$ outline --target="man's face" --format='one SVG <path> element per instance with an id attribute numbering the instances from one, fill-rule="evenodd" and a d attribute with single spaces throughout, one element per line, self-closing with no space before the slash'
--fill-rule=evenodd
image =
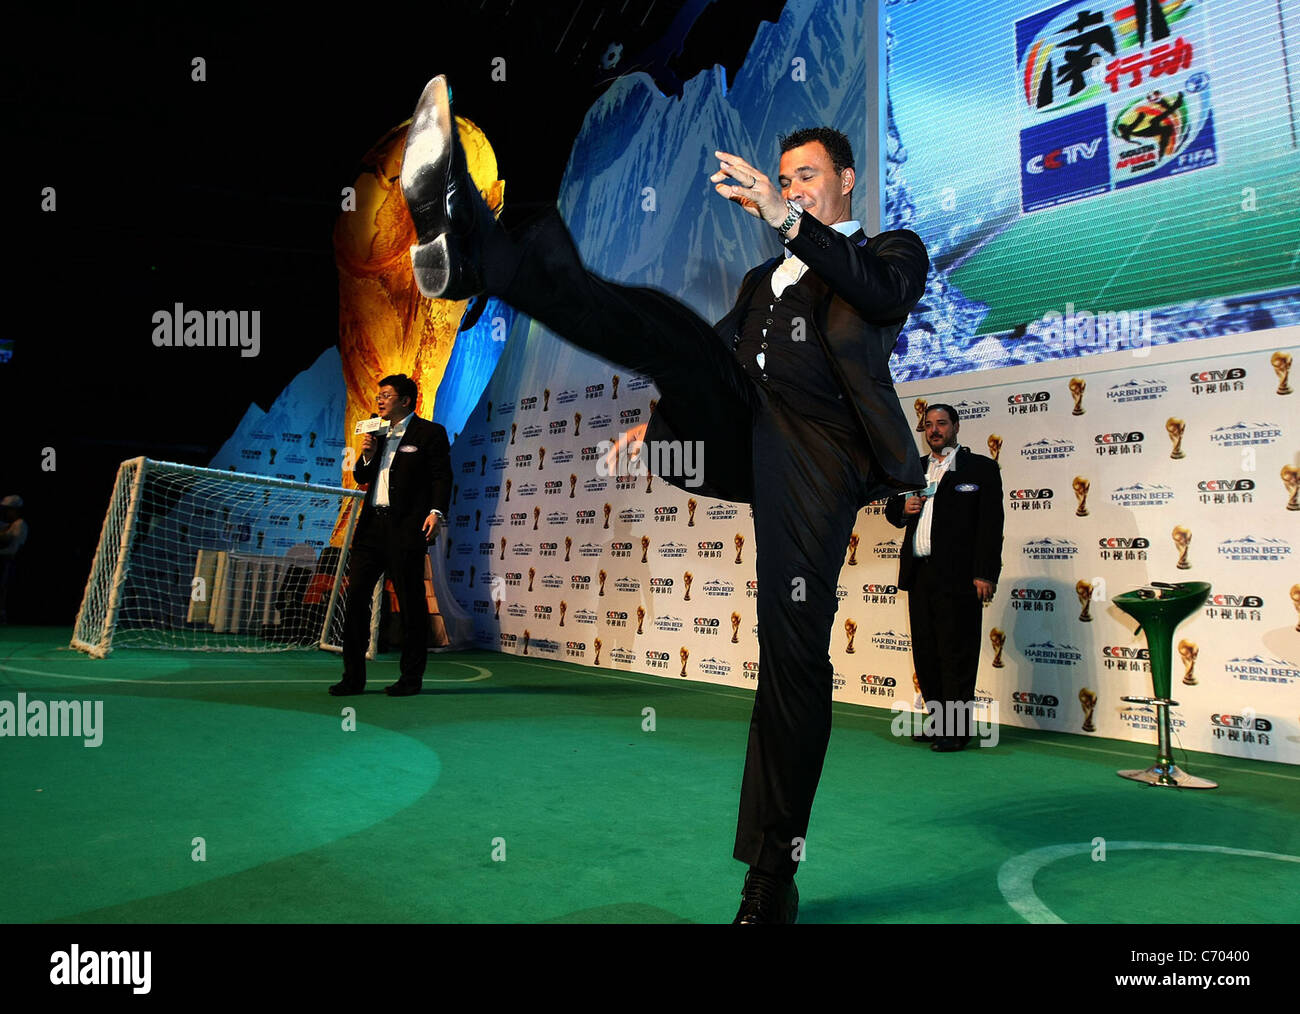
<path id="1" fill-rule="evenodd" d="M 937 454 L 946 447 L 956 446 L 959 423 L 953 422 L 944 409 L 932 409 L 927 412 L 924 419 L 924 428 L 927 443 L 932 453 Z"/>
<path id="2" fill-rule="evenodd" d="M 801 205 L 807 213 L 827 226 L 851 220 L 850 193 L 856 178 L 851 168 L 836 174 L 826 147 L 819 141 L 813 141 L 783 153 L 780 160 L 778 181 L 784 197 Z"/>
<path id="3" fill-rule="evenodd" d="M 384 385 L 379 388 L 377 396 L 377 414 L 381 419 L 391 422 L 398 422 L 409 413 L 409 399 L 401 399 L 395 389 L 390 385 Z"/>

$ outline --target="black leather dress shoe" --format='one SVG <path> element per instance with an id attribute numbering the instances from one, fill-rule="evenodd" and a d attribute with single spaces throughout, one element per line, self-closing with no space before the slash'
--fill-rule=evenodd
<path id="1" fill-rule="evenodd" d="M 403 681 L 400 681 L 389 686 L 385 690 L 386 694 L 394 697 L 415 695 L 420 693 L 422 688 L 421 684 L 408 683 Z"/>
<path id="2" fill-rule="evenodd" d="M 751 868 L 746 875 L 740 908 L 732 924 L 793 924 L 797 921 L 798 903 L 798 893 L 793 880 L 788 883 L 778 878 Z"/>
<path id="3" fill-rule="evenodd" d="M 931 750 L 938 752 L 957 752 L 962 750 L 967 746 L 968 738 L 964 737 L 941 737 L 931 744 Z"/>
<path id="4" fill-rule="evenodd" d="M 437 76 L 427 84 L 416 107 L 406 138 L 401 175 L 402 189 L 416 228 L 419 243 L 411 249 L 415 280 L 423 295 L 454 301 L 468 299 L 483 292 L 482 249 L 487 230 L 495 227 L 495 221 L 469 174 L 451 106 L 451 92 L 445 76 Z"/>
<path id="5" fill-rule="evenodd" d="M 349 696 L 364 694 L 364 684 L 358 685 L 344 680 L 330 686 L 329 693 L 334 696 Z"/>

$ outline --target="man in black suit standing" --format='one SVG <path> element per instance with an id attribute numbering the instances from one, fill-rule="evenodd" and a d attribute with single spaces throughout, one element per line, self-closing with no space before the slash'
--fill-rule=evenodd
<path id="1" fill-rule="evenodd" d="M 663 479 L 695 493 L 754 504 L 760 673 L 750 728 L 734 854 L 749 866 L 736 923 L 793 922 L 798 912 L 794 878 L 831 729 L 832 670 L 827 651 L 837 606 L 836 583 L 859 507 L 892 491 L 922 487 L 909 427 L 892 385 L 887 360 L 904 322 L 924 290 L 929 260 L 920 238 L 904 230 L 868 237 L 850 217 L 855 174 L 848 138 L 827 127 L 796 132 L 782 142 L 779 185 L 740 157 L 719 151 L 714 190 L 775 230 L 791 256 L 774 258 L 747 273 L 734 309 L 714 329 L 687 307 L 657 290 L 613 284 L 587 271 L 559 214 L 551 209 L 516 240 L 498 227 L 468 174 L 454 125 L 446 80 L 437 77 L 425 88 L 408 133 L 401 179 L 420 242 L 411 251 L 417 283 L 427 296 L 458 299 L 494 294 L 584 350 L 654 379 L 662 396 L 646 433 L 651 449 L 691 440 L 703 447 L 703 481 L 659 467 Z"/>
<path id="2" fill-rule="evenodd" d="M 371 617 L 371 592 L 382 573 L 388 575 L 395 588 L 404 630 L 399 681 L 385 689 L 390 696 L 407 696 L 419 693 L 426 665 L 430 624 L 424 581 L 426 552 L 448 508 L 452 481 L 449 441 L 444 427 L 413 414 L 419 390 L 409 377 L 400 373 L 382 378 L 377 395 L 378 417 L 390 425 L 378 436 L 366 433 L 354 473 L 357 483 L 369 485 L 354 535 L 348 567 L 348 597 L 344 625 L 344 679 L 330 687 L 331 695 L 346 696 L 363 693 Z"/>
<path id="3" fill-rule="evenodd" d="M 980 651 L 982 605 L 992 600 L 1001 570 L 1004 517 L 1001 476 L 997 463 L 958 444 L 959 420 L 957 410 L 945 403 L 928 406 L 923 421 L 929 453 L 921 458 L 928 485 L 922 493 L 893 496 L 886 505 L 886 518 L 896 527 L 906 529 L 900 557 L 898 587 L 907 591 L 913 658 L 922 695 L 934 717 L 915 739 L 930 741 L 933 751 L 951 752 L 963 749 L 970 740 L 970 724 Z"/>

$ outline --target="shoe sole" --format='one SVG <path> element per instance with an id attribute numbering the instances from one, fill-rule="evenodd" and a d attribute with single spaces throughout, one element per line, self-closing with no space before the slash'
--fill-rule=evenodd
<path id="1" fill-rule="evenodd" d="M 430 208 L 434 203 L 445 200 L 447 177 L 450 170 L 453 122 L 450 110 L 450 99 L 445 76 L 439 75 L 428 82 L 422 92 L 408 129 L 400 177 L 402 189 L 414 221 L 418 223 L 426 213 L 439 215 L 445 222 L 449 220 L 446 208 Z M 415 279 L 422 293 L 428 298 L 443 298 L 451 282 L 451 260 L 447 245 L 447 235 L 443 233 L 412 247 L 411 253 Z M 433 200 L 418 202 L 411 198 L 412 194 L 429 194 Z"/>

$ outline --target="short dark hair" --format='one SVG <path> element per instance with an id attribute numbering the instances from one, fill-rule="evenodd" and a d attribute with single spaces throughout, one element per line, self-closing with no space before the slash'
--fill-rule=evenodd
<path id="1" fill-rule="evenodd" d="M 838 174 L 846 168 L 854 168 L 854 159 L 850 142 L 844 133 L 827 126 L 819 126 L 797 130 L 780 139 L 780 154 L 814 141 L 821 143 L 830 157 L 834 171 Z"/>
<path id="2" fill-rule="evenodd" d="M 379 387 L 390 386 L 394 388 L 400 400 L 409 397 L 412 410 L 416 407 L 418 396 L 418 387 L 410 377 L 404 374 L 397 374 L 384 377 L 379 383 Z"/>
<path id="3" fill-rule="evenodd" d="M 925 410 L 925 415 L 934 410 L 942 410 L 946 412 L 951 423 L 955 424 L 959 422 L 959 415 L 957 410 L 951 405 L 944 403 L 934 403 L 928 405 Z"/>

